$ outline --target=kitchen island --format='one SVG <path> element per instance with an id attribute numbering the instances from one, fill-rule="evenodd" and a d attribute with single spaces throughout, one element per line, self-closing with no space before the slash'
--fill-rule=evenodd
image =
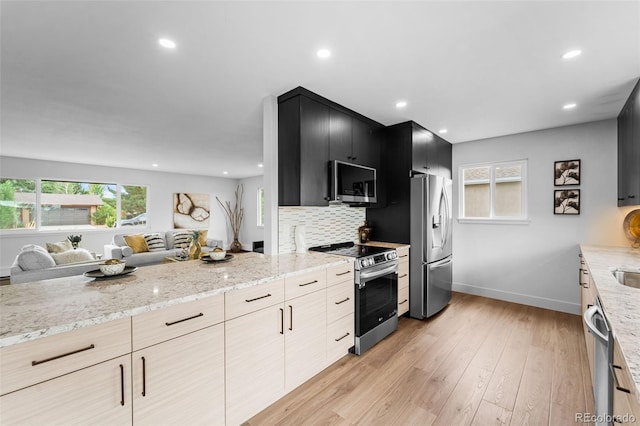
<path id="1" fill-rule="evenodd" d="M 343 289 L 353 291 L 353 263 L 351 259 L 318 253 L 271 256 L 254 253 L 242 253 L 225 262 L 186 261 L 143 267 L 130 274 L 99 280 L 78 276 L 0 287 L 0 423 L 5 424 L 179 424 L 240 424 L 345 355 L 353 344 L 353 305 L 334 299 Z M 342 307 L 338 313 L 328 307 L 334 305 Z"/>
<path id="2" fill-rule="evenodd" d="M 591 281 L 595 286 L 614 338 L 628 369 L 628 373 L 632 380 L 631 395 L 640 406 L 640 289 L 629 287 L 618 283 L 612 272 L 612 268 L 622 268 L 640 271 L 640 253 L 638 249 L 617 247 L 582 245 L 580 247 L 583 258 L 587 266 Z"/>

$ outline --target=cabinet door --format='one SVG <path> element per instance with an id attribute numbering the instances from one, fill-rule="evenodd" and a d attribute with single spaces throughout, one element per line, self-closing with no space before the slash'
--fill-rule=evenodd
<path id="1" fill-rule="evenodd" d="M 421 129 L 413 128 L 412 131 L 412 170 L 422 173 L 431 173 L 430 170 L 431 164 L 428 163 L 428 157 L 429 145 L 433 140 L 433 136 L 431 133 Z"/>
<path id="2" fill-rule="evenodd" d="M 380 165 L 380 145 L 378 136 L 374 133 L 374 127 L 368 123 L 354 118 L 352 122 L 353 133 L 352 152 L 352 161 L 358 164 L 374 168 L 379 169 Z"/>
<path id="3" fill-rule="evenodd" d="M 131 386 L 130 355 L 126 355 L 35 385 L 0 397 L 0 422 L 3 426 L 16 425 L 66 425 L 75 424 L 98 425 L 131 425 Z"/>
<path id="4" fill-rule="evenodd" d="M 330 119 L 329 128 L 329 159 L 347 162 L 354 162 L 352 151 L 352 117 L 349 115 L 338 110 L 331 108 L 329 114 Z"/>
<path id="5" fill-rule="evenodd" d="M 329 107 L 305 97 L 301 96 L 300 103 L 300 205 L 307 206 L 328 206 L 329 184 L 328 168 L 329 156 Z M 279 168 L 288 167 L 288 164 L 280 164 Z"/>
<path id="6" fill-rule="evenodd" d="M 452 178 L 452 145 L 447 141 L 436 135 L 434 135 L 435 141 L 435 149 L 436 153 L 438 174 L 447 178 L 450 179 Z"/>
<path id="7" fill-rule="evenodd" d="M 596 291 L 592 281 L 589 277 L 588 271 L 585 271 L 587 275 L 585 282 L 581 290 L 581 306 L 583 315 L 587 309 L 595 304 L 596 295 L 593 293 Z M 594 337 L 589 332 L 586 324 L 582 320 L 586 345 L 591 377 L 593 377 L 594 361 Z"/>
<path id="8" fill-rule="evenodd" d="M 285 334 L 285 388 L 287 392 L 295 388 L 319 372 L 325 367 L 326 357 L 326 290 L 321 290 L 285 302 L 286 329 Z"/>
<path id="9" fill-rule="evenodd" d="M 275 305 L 225 322 L 225 361 L 226 383 L 226 425 L 239 425 L 280 398 L 284 393 L 284 305 Z"/>
<path id="10" fill-rule="evenodd" d="M 133 421 L 135 425 L 185 424 L 196 425 L 225 425 L 224 356 L 224 327 L 222 323 L 144 349 L 133 353 L 133 396 L 134 400 Z"/>

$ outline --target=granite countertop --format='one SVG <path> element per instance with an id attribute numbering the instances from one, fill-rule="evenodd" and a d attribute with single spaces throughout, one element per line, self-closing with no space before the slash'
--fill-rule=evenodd
<path id="1" fill-rule="evenodd" d="M 619 284 L 611 272 L 611 267 L 619 267 L 630 270 L 640 271 L 640 250 L 631 248 L 584 245 L 580 245 L 581 251 L 596 287 L 608 321 L 613 333 L 614 337 L 618 342 L 636 387 L 636 395 L 640 401 L 640 290 Z"/>
<path id="2" fill-rule="evenodd" d="M 348 258 L 320 253 L 269 255 L 254 253 L 236 254 L 230 261 L 211 263 L 196 261 L 177 262 L 139 267 L 136 272 L 116 278 L 96 280 L 81 275 L 5 286 L 0 286 L 0 348 L 27 341 L 158 309 L 260 284 L 269 281 L 348 262 Z"/>

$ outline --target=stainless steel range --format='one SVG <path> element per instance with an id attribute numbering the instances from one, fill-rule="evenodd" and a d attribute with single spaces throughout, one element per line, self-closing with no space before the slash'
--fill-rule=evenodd
<path id="1" fill-rule="evenodd" d="M 353 352 L 359 355 L 363 353 L 385 337 L 395 331 L 398 323 L 397 308 L 398 261 L 396 250 L 387 248 L 355 245 L 354 243 L 342 243 L 323 246 L 313 247 L 309 250 L 351 257 L 355 257 L 355 339 Z"/>

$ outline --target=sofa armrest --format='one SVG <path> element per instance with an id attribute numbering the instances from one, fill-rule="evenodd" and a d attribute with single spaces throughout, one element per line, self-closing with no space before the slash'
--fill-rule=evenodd
<path id="1" fill-rule="evenodd" d="M 106 244 L 108 245 L 104 245 L 104 259 L 122 259 L 123 257 L 122 252 L 122 248 L 116 245 L 110 244 Z"/>

